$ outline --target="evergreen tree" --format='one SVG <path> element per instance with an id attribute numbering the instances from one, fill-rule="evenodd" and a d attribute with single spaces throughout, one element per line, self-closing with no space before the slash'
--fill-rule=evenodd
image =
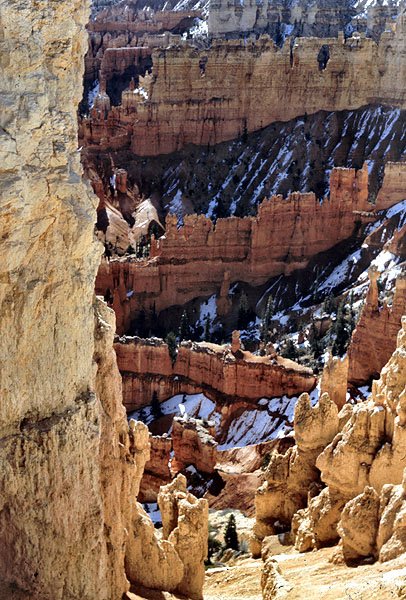
<path id="1" fill-rule="evenodd" d="M 315 326 L 314 322 L 312 322 L 309 332 L 309 338 L 310 348 L 315 358 L 319 358 L 323 350 L 323 346 L 321 340 L 319 339 L 317 330 Z"/>
<path id="2" fill-rule="evenodd" d="M 177 355 L 177 343 L 175 333 L 171 331 L 167 335 L 165 339 L 165 341 L 168 347 L 168 351 L 173 365 L 175 363 Z"/>
<path id="3" fill-rule="evenodd" d="M 269 330 L 271 325 L 271 321 L 274 315 L 275 307 L 275 303 L 271 294 L 268 298 L 261 325 L 260 339 L 265 343 L 268 343 L 270 339 Z"/>
<path id="4" fill-rule="evenodd" d="M 250 311 L 248 300 L 246 293 L 242 291 L 240 296 L 238 314 L 238 328 L 243 329 L 247 326 L 249 321 Z"/>
<path id="5" fill-rule="evenodd" d="M 286 346 L 281 355 L 292 360 L 297 360 L 298 358 L 298 353 L 294 343 L 293 342 L 290 338 L 287 342 Z"/>
<path id="6" fill-rule="evenodd" d="M 236 528 L 236 523 L 234 514 L 231 514 L 230 516 L 224 532 L 224 540 L 226 548 L 230 548 L 237 551 L 239 550 L 239 543 L 238 536 Z"/>
<path id="7" fill-rule="evenodd" d="M 351 334 L 351 328 L 348 319 L 346 308 L 343 301 L 338 305 L 336 320 L 333 326 L 333 331 L 335 338 L 333 343 L 332 350 L 333 355 L 338 356 L 343 356 L 346 350 Z"/>
<path id="8" fill-rule="evenodd" d="M 189 322 L 189 321 L 186 310 L 184 310 L 182 314 L 180 324 L 179 331 L 179 335 L 180 341 L 186 340 L 190 340 L 191 338 L 191 328 Z"/>
<path id="9" fill-rule="evenodd" d="M 163 416 L 163 415 L 160 403 L 159 404 L 158 396 L 156 391 L 154 391 L 152 396 L 151 407 L 151 411 L 153 416 L 155 420 L 158 419 Z"/>
<path id="10" fill-rule="evenodd" d="M 204 340 L 208 342 L 212 341 L 211 340 L 211 320 L 208 314 L 206 317 L 205 323 L 204 334 Z"/>

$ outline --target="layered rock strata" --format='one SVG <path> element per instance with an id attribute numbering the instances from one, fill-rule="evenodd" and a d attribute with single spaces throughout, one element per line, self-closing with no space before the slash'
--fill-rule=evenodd
<path id="1" fill-rule="evenodd" d="M 363 309 L 352 337 L 348 352 L 348 381 L 356 385 L 362 385 L 370 382 L 372 377 L 376 378 L 396 348 L 396 339 L 401 323 L 402 315 L 406 313 L 406 275 L 400 276 L 396 279 L 392 305 L 380 301 L 379 297 L 378 282 L 380 274 L 377 269 L 371 269 L 369 273 L 370 285 Z"/>
<path id="2" fill-rule="evenodd" d="M 122 147 L 124 138 L 129 143 L 134 154 L 151 156 L 173 152 L 188 144 L 213 145 L 262 128 L 276 121 L 287 121 L 305 113 L 309 114 L 322 110 L 333 111 L 358 108 L 367 104 L 378 103 L 405 108 L 406 98 L 402 83 L 405 78 L 405 17 L 403 13 L 398 18 L 396 33 L 385 32 L 378 43 L 357 34 L 345 40 L 343 36 L 322 40 L 315 38 L 297 38 L 292 46 L 287 40 L 280 50 L 267 36 L 256 41 L 221 41 L 214 43 L 209 49 L 199 50 L 194 47 L 175 46 L 165 49 L 155 49 L 152 55 L 153 77 L 140 78 L 139 84 L 145 91 L 145 96 L 135 96 L 131 107 L 118 106 L 82 121 L 81 134 L 84 144 L 102 149 Z M 328 57 L 323 63 L 318 60 L 322 46 L 328 47 Z"/>
<path id="3" fill-rule="evenodd" d="M 115 346 L 119 368 L 123 378 L 123 401 L 128 411 L 137 409 L 150 405 L 153 393 L 156 392 L 159 402 L 180 393 L 196 393 L 203 392 L 214 400 L 256 402 L 260 397 L 293 396 L 303 391 L 311 391 L 316 383 L 315 377 L 310 369 L 299 365 L 291 360 L 280 357 L 274 359 L 253 355 L 248 351 L 240 351 L 240 356 L 234 356 L 229 347 L 208 343 L 184 342 L 180 345 L 176 359 L 173 364 L 166 344 L 159 339 L 144 340 L 137 338 L 123 338 Z"/>
<path id="4" fill-rule="evenodd" d="M 252 285 L 261 285 L 271 277 L 282 274 L 287 275 L 307 265 L 310 258 L 357 233 L 361 224 L 373 221 L 377 218 L 376 211 L 389 207 L 385 201 L 375 205 L 368 202 L 368 172 L 365 164 L 361 170 L 333 168 L 330 178 L 330 198 L 320 203 L 314 193 L 292 193 L 286 199 L 276 196 L 262 202 L 255 217 L 218 219 L 215 225 L 211 220 L 203 216 L 192 215 L 185 217 L 183 226 L 178 229 L 177 216 L 167 215 L 165 236 L 151 244 L 151 258 L 146 260 L 122 259 L 101 262 L 96 283 L 97 293 L 105 295 L 108 289 L 116 315 L 118 332 L 124 333 L 139 310 L 159 312 L 173 305 L 180 305 L 197 297 L 209 296 L 221 290 L 223 299 L 227 296 L 229 286 L 236 281 L 244 281 Z"/>

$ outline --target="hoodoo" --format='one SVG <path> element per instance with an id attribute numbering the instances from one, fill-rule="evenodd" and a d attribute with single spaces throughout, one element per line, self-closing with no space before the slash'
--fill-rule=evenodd
<path id="1" fill-rule="evenodd" d="M 36 2 L 0 1 L 0 600 L 23 600 L 278 599 L 401 598 L 405 593 L 406 520 L 406 9 L 402 0 L 192 0 L 40 0 Z"/>

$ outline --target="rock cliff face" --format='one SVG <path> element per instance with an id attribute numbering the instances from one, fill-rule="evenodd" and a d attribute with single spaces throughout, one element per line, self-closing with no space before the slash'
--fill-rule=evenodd
<path id="1" fill-rule="evenodd" d="M 283 2 L 276 0 L 266 0 L 259 4 L 253 0 L 242 3 L 238 2 L 226 2 L 222 0 L 211 0 L 209 7 L 209 15 L 208 22 L 209 34 L 214 36 L 267 30 L 280 37 L 286 31 L 292 30 L 296 34 L 307 36 L 329 37 L 336 35 L 346 27 L 355 13 L 354 4 L 351 0 L 327 1 L 314 0 L 309 2 Z"/>
<path id="2" fill-rule="evenodd" d="M 379 300 L 378 284 L 379 272 L 375 270 L 370 270 L 370 285 L 363 310 L 352 337 L 348 352 L 348 381 L 357 385 L 368 383 L 372 377 L 377 377 L 395 349 L 397 333 L 401 324 L 401 318 L 406 312 L 406 278 L 401 276 L 397 278 L 391 307 Z"/>
<path id="3" fill-rule="evenodd" d="M 119 368 L 123 378 L 123 402 L 129 411 L 150 405 L 154 391 L 160 401 L 180 393 L 197 393 L 202 391 L 214 400 L 225 401 L 232 398 L 234 404 L 239 400 L 255 402 L 261 397 L 292 396 L 304 391 L 310 391 L 315 386 L 316 380 L 311 370 L 287 359 L 280 357 L 273 360 L 268 357 L 261 357 L 240 351 L 240 356 L 234 356 L 228 347 L 214 344 L 185 342 L 180 345 L 176 360 L 173 364 L 166 344 L 159 339 L 143 340 L 139 338 L 123 338 L 124 343 L 116 343 L 115 347 Z"/>
<path id="4" fill-rule="evenodd" d="M 404 108 L 406 100 L 402 82 L 405 77 L 405 18 L 403 14 L 398 19 L 396 33 L 384 32 L 378 45 L 373 40 L 357 36 L 345 40 L 341 37 L 322 40 L 315 38 L 297 38 L 292 48 L 287 41 L 280 50 L 269 38 L 261 38 L 257 42 L 231 41 L 218 41 L 206 50 L 176 46 L 166 49 L 157 49 L 152 52 L 153 76 L 139 77 L 139 85 L 146 93 L 134 94 L 132 105 L 112 107 L 109 111 L 96 111 L 91 118 L 82 120 L 81 134 L 84 144 L 102 149 L 123 147 L 123 140 L 128 140 L 135 155 L 151 156 L 173 152 L 188 144 L 212 145 L 264 127 L 275 121 L 287 121 L 299 115 L 311 114 L 320 110 L 336 110 L 355 109 L 367 104 L 378 103 Z M 328 46 L 325 58 L 320 59 L 321 46 Z"/>
<path id="5" fill-rule="evenodd" d="M 76 107 L 80 98 L 83 56 L 85 43 L 84 28 L 88 16 L 85 3 L 72 0 L 57 3 L 42 2 L 32 11 L 24 2 L 3 2 L 1 9 L 1 82 L 3 105 L 0 118 L 1 150 L 0 298 L 1 314 L 0 354 L 2 358 L 0 386 L 1 475 L 0 482 L 0 528 L 2 535 L 0 558 L 0 586 L 2 590 L 12 589 L 23 597 L 51 600 L 84 598 L 119 599 L 127 588 L 123 568 L 119 569 L 120 553 L 109 556 L 108 540 L 114 547 L 124 539 L 120 521 L 107 541 L 103 528 L 113 519 L 114 507 L 106 510 L 108 494 L 101 458 L 109 448 L 117 459 L 119 477 L 123 466 L 118 455 L 118 424 L 124 434 L 123 453 L 128 452 L 122 412 L 115 416 L 110 403 L 103 418 L 100 402 L 95 393 L 93 357 L 94 352 L 93 285 L 100 251 L 93 241 L 94 201 L 82 181 L 77 146 Z M 102 430 L 107 436 L 102 445 L 100 438 Z"/>
<path id="6" fill-rule="evenodd" d="M 100 301 L 94 301 L 94 281 L 101 249 L 94 240 L 95 200 L 83 181 L 77 148 L 76 110 L 81 90 L 85 44 L 84 28 L 88 15 L 86 3 L 72 0 L 55 3 L 40 2 L 33 8 L 22 2 L 2 2 L 0 24 L 0 82 L 4 100 L 0 118 L 1 145 L 0 182 L 1 198 L 0 249 L 2 257 L 0 276 L 1 335 L 0 414 L 0 589 L 5 598 L 46 600 L 120 600 L 129 588 L 124 568 L 124 558 L 142 472 L 148 454 L 149 434 L 145 425 L 131 421 L 129 429 L 122 404 L 121 382 L 112 345 L 115 330 L 114 313 Z"/>
<path id="7" fill-rule="evenodd" d="M 347 405 L 341 412 L 339 421 L 330 418 L 330 426 L 340 426 L 340 431 L 314 460 L 322 482 L 326 485 L 318 495 L 314 493 L 308 481 L 305 488 L 309 491 L 308 507 L 296 512 L 292 520 L 292 535 L 297 549 L 303 551 L 336 542 L 341 535 L 343 558 L 349 562 L 371 557 L 385 561 L 405 553 L 404 522 L 404 499 L 405 407 L 405 395 L 406 371 L 405 366 L 406 318 L 403 316 L 401 329 L 398 335 L 397 348 L 382 371 L 380 379 L 373 384 L 372 398 L 353 407 Z M 258 540 L 264 535 L 278 511 L 278 489 L 268 485 L 269 498 L 257 507 L 257 521 L 253 549 L 256 554 L 259 550 Z M 298 428 L 296 413 L 301 413 L 299 402 L 295 412 L 295 433 L 297 445 L 291 452 L 299 454 L 303 436 Z M 267 474 L 268 479 L 273 466 L 285 460 L 284 456 L 275 455 L 271 459 Z M 291 470 L 290 474 L 296 484 L 301 478 Z M 313 430 L 307 427 L 306 435 Z M 260 487 L 259 496 L 263 493 Z"/>
<path id="8" fill-rule="evenodd" d="M 207 217 L 194 215 L 185 217 L 183 226 L 178 229 L 176 215 L 166 217 L 166 235 L 151 245 L 151 258 L 147 260 L 122 260 L 102 261 L 96 283 L 97 294 L 105 295 L 107 290 L 113 295 L 113 306 L 116 313 L 118 333 L 126 332 L 134 316 L 141 310 L 159 312 L 170 306 L 182 304 L 200 296 L 209 296 L 223 288 L 223 295 L 228 293 L 223 284 L 230 285 L 236 281 L 244 281 L 253 285 L 263 284 L 272 276 L 290 273 L 307 265 L 310 258 L 357 233 L 361 223 L 367 223 L 376 219 L 375 211 L 380 208 L 387 208 L 386 204 L 374 205 L 368 202 L 368 176 L 366 165 L 360 170 L 335 168 L 330 177 L 330 198 L 320 203 L 313 193 L 304 194 L 294 193 L 284 200 L 280 195 L 263 201 L 256 217 L 219 219 L 215 225 Z"/>

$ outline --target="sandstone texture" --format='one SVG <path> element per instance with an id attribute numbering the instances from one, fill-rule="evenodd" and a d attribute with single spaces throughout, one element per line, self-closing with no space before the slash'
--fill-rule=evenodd
<path id="1" fill-rule="evenodd" d="M 217 460 L 217 453 L 216 451 L 217 443 L 214 438 L 215 433 L 213 424 L 207 426 L 200 420 L 196 419 L 175 417 L 173 421 L 171 435 L 172 439 L 174 456 L 171 462 L 171 470 L 176 473 L 181 471 L 188 466 L 192 465 L 199 471 L 203 473 L 213 473 Z"/>
<path id="2" fill-rule="evenodd" d="M 207 556 L 208 524 L 208 500 L 195 498 L 192 494 L 188 493 L 186 487 L 186 479 L 183 475 L 179 475 L 171 483 L 161 488 L 158 498 L 158 502 L 162 517 L 163 533 L 163 539 L 168 541 L 173 545 L 183 564 L 184 568 L 183 578 L 177 586 L 175 590 L 193 600 L 199 600 L 203 598 L 203 586 L 205 573 L 204 562 Z"/>
<path id="3" fill-rule="evenodd" d="M 172 439 L 166 434 L 161 436 L 155 435 L 150 435 L 150 459 L 146 462 L 138 496 L 139 502 L 148 503 L 157 501 L 157 496 L 160 486 L 168 483 L 171 479 L 171 475 L 169 467 L 169 463 L 172 449 Z"/>
<path id="4" fill-rule="evenodd" d="M 341 536 L 340 550 L 345 561 L 350 564 L 367 559 L 391 560 L 405 552 L 404 500 L 405 438 L 405 398 L 406 370 L 405 365 L 406 317 L 402 318 L 402 327 L 397 338 L 397 347 L 386 366 L 382 369 L 380 379 L 373 383 L 371 398 L 352 407 L 345 405 L 339 417 L 336 413 L 330 423 L 331 431 L 330 444 L 327 438 L 324 449 L 311 459 L 310 465 L 315 473 L 313 481 L 303 478 L 304 468 L 299 474 L 290 469 L 286 482 L 293 477 L 292 488 L 303 479 L 302 500 L 303 508 L 298 506 L 291 516 L 291 537 L 300 552 L 336 543 Z M 262 537 L 272 532 L 273 519 L 280 516 L 278 490 L 270 476 L 275 467 L 289 462 L 285 456 L 273 455 L 266 473 L 266 483 L 258 491 L 256 502 L 257 513 L 252 549 L 254 554 L 258 554 Z M 299 415 L 312 415 L 312 409 L 303 412 L 300 403 L 306 406 L 305 399 L 302 395 L 295 410 L 295 430 L 296 446 L 290 450 L 291 456 L 300 456 L 303 451 L 303 440 L 307 441 L 308 450 L 313 446 L 311 431 L 317 434 L 318 429 L 314 424 L 301 431 Z M 320 492 L 313 482 L 320 483 L 325 486 Z M 291 491 L 288 487 L 283 497 L 285 502 Z M 303 495 L 303 491 L 308 491 L 307 503 Z M 333 430 L 340 426 L 341 430 L 335 435 Z M 328 430 L 324 429 L 324 434 L 328 437 Z"/>
<path id="5" fill-rule="evenodd" d="M 406 314 L 406 276 L 399 276 L 396 281 L 393 298 L 391 307 L 385 302 L 379 302 L 378 282 L 379 271 L 371 269 L 369 273 L 370 285 L 363 309 L 352 337 L 348 352 L 348 381 L 357 385 L 361 385 L 370 381 L 372 377 L 376 378 L 389 359 L 396 346 L 396 338 L 401 322 L 402 315 Z"/>
<path id="6" fill-rule="evenodd" d="M 129 412 L 150 404 L 155 391 L 160 402 L 180 393 L 198 393 L 202 391 L 213 400 L 232 400 L 233 405 L 240 400 L 247 402 L 256 402 L 260 397 L 293 396 L 304 391 L 311 391 L 315 385 L 316 379 L 311 370 L 290 360 L 279 357 L 275 359 L 254 355 L 246 351 L 234 356 L 229 347 L 203 342 L 183 342 L 179 347 L 175 363 L 170 358 L 167 345 L 161 340 L 154 338 L 147 340 L 135 338 L 122 338 L 114 345 L 117 355 L 118 365 L 123 378 L 123 402 Z"/>
<path id="7" fill-rule="evenodd" d="M 338 409 L 335 403 L 329 398 L 327 394 L 323 394 L 315 408 L 311 406 L 308 394 L 302 394 L 296 404 L 294 416 L 294 425 L 296 444 L 293 448 L 289 448 L 285 454 L 275 453 L 271 455 L 269 464 L 265 472 L 265 482 L 258 490 L 255 500 L 256 514 L 256 521 L 251 542 L 251 550 L 254 556 L 259 556 L 261 552 L 261 543 L 264 537 L 275 533 L 275 527 L 281 526 L 289 530 L 292 518 L 297 511 L 307 506 L 308 494 L 317 494 L 320 483 L 319 472 L 316 466 L 316 460 L 322 449 L 334 438 L 338 430 Z"/>
<path id="8" fill-rule="evenodd" d="M 88 6 L 84 1 L 68 0 L 59 3 L 39 2 L 34 9 L 23 2 L 1 2 L 0 83 L 2 91 L 0 162 L 0 249 L 1 253 L 0 280 L 1 332 L 0 416 L 1 512 L 0 588 L 20 597 L 47 600 L 90 599 L 119 600 L 128 588 L 122 562 L 126 520 L 126 499 L 120 494 L 131 485 L 128 478 L 121 481 L 128 460 L 133 469 L 126 423 L 119 397 L 97 397 L 97 375 L 103 379 L 112 355 L 104 351 L 107 342 L 102 339 L 105 326 L 98 321 L 94 346 L 93 287 L 100 251 L 93 240 L 94 200 L 83 182 L 77 147 L 76 110 L 81 92 Z M 118 393 L 118 380 L 110 385 Z M 107 482 L 110 469 L 114 471 L 113 479 Z"/>
<path id="9" fill-rule="evenodd" d="M 306 267 L 311 257 L 332 247 L 355 234 L 360 224 L 373 222 L 377 217 L 376 211 L 388 207 L 387 203 L 374 205 L 368 202 L 368 171 L 366 163 L 361 170 L 338 168 L 333 169 L 330 178 L 330 197 L 320 203 L 314 193 L 292 193 L 287 199 L 277 196 L 262 202 L 255 217 L 218 219 L 216 223 L 201 215 L 186 216 L 182 227 L 178 228 L 176 215 L 167 215 L 165 235 L 151 246 L 151 258 L 142 260 L 128 258 L 101 262 L 96 283 L 97 294 L 105 295 L 107 290 L 113 295 L 112 305 L 116 313 L 118 333 L 125 333 L 134 317 L 141 310 L 159 312 L 168 307 L 185 303 L 197 297 L 206 297 L 221 291 L 220 301 L 226 300 L 229 286 L 236 281 L 243 281 L 252 285 L 261 285 L 275 275 L 288 275 L 298 269 Z"/>
<path id="10" fill-rule="evenodd" d="M 280 49 L 267 35 L 256 41 L 238 40 L 213 42 L 210 48 L 200 50 L 195 47 L 174 46 L 152 51 L 153 76 L 139 77 L 139 87 L 145 89 L 145 95 L 139 95 L 131 107 L 115 106 L 106 113 L 95 114 L 82 122 L 81 133 L 84 144 L 102 149 L 122 147 L 129 144 L 134 154 L 150 156 L 173 152 L 190 143 L 201 145 L 213 145 L 262 128 L 275 121 L 287 121 L 305 113 L 309 114 L 322 110 L 336 110 L 354 109 L 373 102 L 404 108 L 406 99 L 403 84 L 405 77 L 405 16 L 401 10 L 395 31 L 384 32 L 378 43 L 358 33 L 346 39 L 341 35 L 324 39 L 297 37 L 291 47 L 288 39 Z M 322 46 L 328 46 L 329 59 L 320 64 L 318 59 Z"/>

